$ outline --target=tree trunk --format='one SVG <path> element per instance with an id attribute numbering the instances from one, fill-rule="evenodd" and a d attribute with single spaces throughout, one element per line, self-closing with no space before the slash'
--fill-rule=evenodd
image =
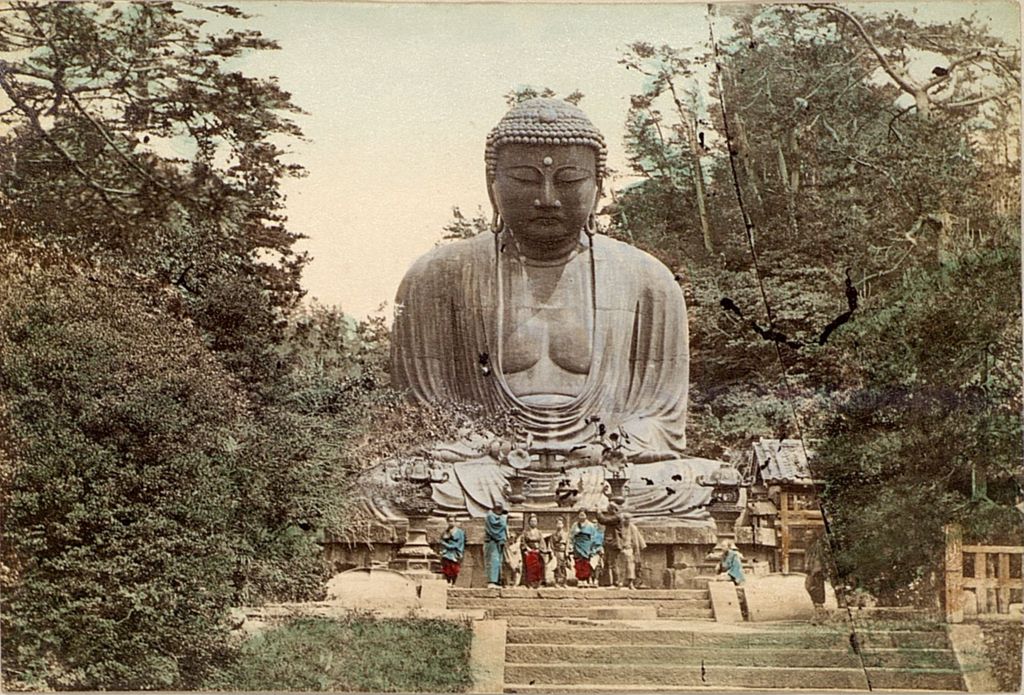
<path id="1" fill-rule="evenodd" d="M 734 121 L 739 147 L 738 156 L 742 164 L 748 185 L 752 191 L 762 213 L 764 205 L 763 200 L 758 183 L 758 178 L 751 161 L 750 155 L 751 149 L 747 138 L 745 126 L 741 117 L 737 114 L 734 114 Z"/>
<path id="2" fill-rule="evenodd" d="M 796 128 L 789 133 L 789 147 L 793 157 L 790 169 L 790 192 L 792 196 L 796 196 L 800 190 L 800 161 L 799 152 L 800 152 Z"/>
<path id="3" fill-rule="evenodd" d="M 789 192 L 789 174 L 787 164 L 783 150 L 781 140 L 776 139 L 777 153 L 777 162 L 780 180 L 785 191 Z"/>
<path id="4" fill-rule="evenodd" d="M 696 134 L 696 124 L 692 130 L 687 127 L 691 147 L 693 180 L 699 215 L 704 249 L 709 256 L 714 253 L 707 214 L 702 165 L 700 158 L 700 152 Z"/>
<path id="5" fill-rule="evenodd" d="M 920 117 L 926 120 L 930 119 L 931 113 L 931 102 L 927 93 L 922 89 L 914 92 L 915 103 Z"/>

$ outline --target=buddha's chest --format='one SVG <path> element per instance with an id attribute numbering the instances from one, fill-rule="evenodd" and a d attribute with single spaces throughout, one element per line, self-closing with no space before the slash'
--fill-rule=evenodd
<path id="1" fill-rule="evenodd" d="M 503 343 L 503 371 L 508 375 L 546 367 L 576 375 L 587 375 L 591 361 L 592 296 L 586 265 L 573 263 L 563 267 L 527 267 L 513 275 L 505 293 Z"/>

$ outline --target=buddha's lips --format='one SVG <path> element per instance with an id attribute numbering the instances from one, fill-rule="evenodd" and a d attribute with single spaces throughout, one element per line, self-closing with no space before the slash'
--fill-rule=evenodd
<path id="1" fill-rule="evenodd" d="M 531 218 L 531 222 L 540 224 L 545 225 L 556 225 L 561 224 L 562 220 L 561 216 L 540 216 Z"/>

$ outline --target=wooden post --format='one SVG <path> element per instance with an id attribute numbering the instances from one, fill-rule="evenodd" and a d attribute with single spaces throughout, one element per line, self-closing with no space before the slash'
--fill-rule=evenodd
<path id="1" fill-rule="evenodd" d="M 783 490 L 780 493 L 780 515 L 781 537 L 781 554 L 782 570 L 783 574 L 788 574 L 790 570 L 790 560 L 789 555 L 791 539 L 790 537 L 789 514 L 789 503 L 790 499 L 787 491 Z"/>
<path id="2" fill-rule="evenodd" d="M 962 532 L 959 526 L 954 524 L 944 526 L 945 546 L 945 609 L 946 623 L 962 623 L 964 618 L 962 598 L 963 586 Z"/>
<path id="3" fill-rule="evenodd" d="M 988 576 L 987 553 L 983 552 L 974 552 L 975 578 L 978 579 L 976 591 L 977 597 L 978 613 L 980 614 L 989 612 L 988 589 L 988 582 L 984 581 Z"/>
<path id="4" fill-rule="evenodd" d="M 998 558 L 997 581 L 996 595 L 997 609 L 999 613 L 1009 613 L 1010 596 L 1011 592 L 1010 585 L 1011 581 L 1010 576 L 1010 556 L 1006 553 L 999 553 Z"/>

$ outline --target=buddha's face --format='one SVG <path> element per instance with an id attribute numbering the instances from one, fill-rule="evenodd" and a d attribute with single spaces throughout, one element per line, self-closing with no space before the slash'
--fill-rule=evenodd
<path id="1" fill-rule="evenodd" d="M 509 144 L 498 149 L 495 172 L 490 192 L 493 201 L 505 222 L 520 243 L 538 250 L 549 249 L 562 250 L 570 239 L 574 243 L 596 205 L 599 187 L 596 174 L 597 158 L 594 149 L 584 145 L 537 145 Z"/>

